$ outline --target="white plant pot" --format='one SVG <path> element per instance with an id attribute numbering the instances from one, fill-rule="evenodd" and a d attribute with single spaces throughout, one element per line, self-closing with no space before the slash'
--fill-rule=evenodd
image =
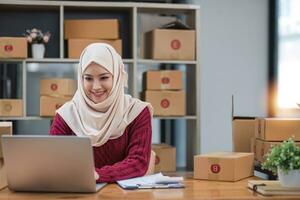
<path id="1" fill-rule="evenodd" d="M 32 44 L 31 49 L 32 47 L 32 57 L 38 59 L 44 58 L 45 50 L 45 45 L 43 44 Z"/>
<path id="2" fill-rule="evenodd" d="M 282 170 L 278 169 L 278 176 L 280 183 L 283 187 L 300 187 L 300 169 L 296 170 L 291 170 L 286 174 L 284 174 L 284 172 Z"/>

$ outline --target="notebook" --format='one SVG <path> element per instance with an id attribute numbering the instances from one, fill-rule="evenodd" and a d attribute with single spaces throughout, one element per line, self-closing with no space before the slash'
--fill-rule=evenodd
<path id="1" fill-rule="evenodd" d="M 71 192 L 90 193 L 98 191 L 105 186 L 105 183 L 97 185 L 94 176 L 94 163 L 92 147 L 90 139 L 88 137 L 66 136 L 40 136 L 18 135 L 10 136 L 4 135 L 2 138 L 2 144 L 4 160 L 6 166 L 8 185 L 9 189 L 16 191 L 45 192 Z"/>
<path id="2" fill-rule="evenodd" d="M 251 180 L 249 181 L 248 182 L 248 187 L 253 190 L 263 195 L 300 195 L 300 188 L 298 188 L 282 187 L 279 182 L 280 181 L 276 181 L 270 180 L 271 181 L 265 180 Z"/>

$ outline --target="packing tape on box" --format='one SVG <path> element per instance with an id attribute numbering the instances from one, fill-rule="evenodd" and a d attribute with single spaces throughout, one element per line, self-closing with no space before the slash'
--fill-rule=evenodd
<path id="1" fill-rule="evenodd" d="M 164 89 L 169 89 L 170 87 L 170 72 L 165 70 L 162 70 L 160 74 L 161 74 L 160 79 L 161 77 L 161 89 L 166 90 Z"/>
<path id="2" fill-rule="evenodd" d="M 221 170 L 221 168 L 219 162 L 220 162 L 219 158 L 208 158 L 209 167 L 208 178 L 210 180 L 219 180 L 219 173 Z"/>

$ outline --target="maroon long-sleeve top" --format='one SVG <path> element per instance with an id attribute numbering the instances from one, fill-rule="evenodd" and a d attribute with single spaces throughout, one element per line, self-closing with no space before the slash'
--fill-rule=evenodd
<path id="1" fill-rule="evenodd" d="M 119 180 L 142 176 L 146 173 L 150 159 L 152 131 L 151 124 L 151 117 L 149 109 L 146 107 L 126 128 L 122 136 L 118 138 L 109 140 L 103 145 L 99 147 L 93 147 L 95 165 L 95 169 L 99 176 L 98 182 L 114 182 Z M 56 114 L 50 129 L 50 135 L 76 135 L 74 133 L 59 114 Z"/>

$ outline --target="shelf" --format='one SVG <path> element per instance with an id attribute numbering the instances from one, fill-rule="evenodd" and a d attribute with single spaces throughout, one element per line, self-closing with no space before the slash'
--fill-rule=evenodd
<path id="1" fill-rule="evenodd" d="M 187 116 L 153 116 L 154 119 L 177 119 L 192 120 L 196 120 L 197 118 L 197 116 L 193 115 L 189 115 Z"/>
<path id="2" fill-rule="evenodd" d="M 38 120 L 47 119 L 51 119 L 49 118 L 44 118 L 37 116 L 29 116 L 25 117 L 0 117 L 0 121 L 2 120 L 6 121 L 7 120 Z"/>
<path id="3" fill-rule="evenodd" d="M 79 59 L 74 59 L 62 58 L 64 59 L 58 58 L 51 58 L 37 59 L 29 58 L 24 60 L 28 63 L 78 63 L 79 61 Z M 133 63 L 133 59 L 123 59 L 123 62 L 126 64 Z M 23 60 L 18 60 L 21 61 Z"/>
<path id="4" fill-rule="evenodd" d="M 191 60 L 160 60 L 144 59 L 138 59 L 138 64 L 159 64 L 163 63 L 168 64 L 189 64 L 196 65 L 197 63 L 197 61 Z"/>

